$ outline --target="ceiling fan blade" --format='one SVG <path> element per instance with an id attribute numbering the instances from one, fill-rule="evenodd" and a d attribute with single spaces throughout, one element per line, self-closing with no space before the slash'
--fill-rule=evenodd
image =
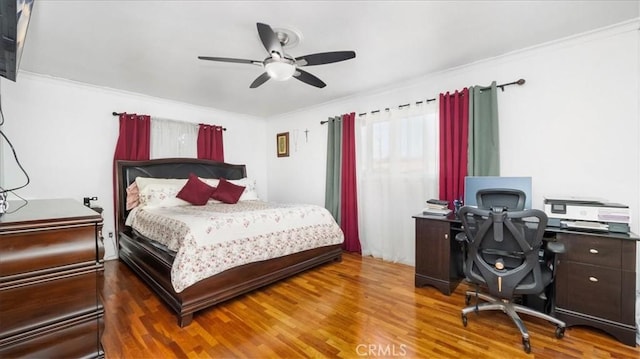
<path id="1" fill-rule="evenodd" d="M 326 85 L 324 82 L 315 76 L 303 70 L 297 68 L 295 73 L 293 76 L 297 79 L 303 82 L 316 87 L 320 88 L 324 88 Z"/>
<path id="2" fill-rule="evenodd" d="M 351 59 L 356 57 L 355 51 L 336 51 L 334 52 L 328 52 L 312 54 L 298 57 L 296 59 L 298 66 L 309 66 L 325 64 L 337 62 L 346 60 Z"/>
<path id="3" fill-rule="evenodd" d="M 222 62 L 239 63 L 249 64 L 262 65 L 262 62 L 260 61 L 244 59 L 228 58 L 220 57 L 198 56 L 198 59 L 205 60 Z"/>
<path id="4" fill-rule="evenodd" d="M 250 88 L 256 88 L 258 87 L 270 79 L 270 77 L 267 72 L 264 72 L 264 73 L 254 80 L 250 86 Z"/>
<path id="5" fill-rule="evenodd" d="M 270 55 L 276 51 L 280 57 L 284 57 L 284 52 L 282 48 L 281 44 L 277 36 L 270 26 L 266 24 L 262 23 L 257 23 L 257 27 L 260 38 L 265 48 Z"/>

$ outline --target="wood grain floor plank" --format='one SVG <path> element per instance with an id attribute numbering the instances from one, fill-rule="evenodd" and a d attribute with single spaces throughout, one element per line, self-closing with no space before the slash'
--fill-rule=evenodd
<path id="1" fill-rule="evenodd" d="M 522 316 L 531 336 L 532 353 L 527 355 L 522 349 L 520 334 L 509 318 L 498 312 L 470 314 L 467 328 L 461 324 L 460 311 L 464 304 L 465 284 L 461 284 L 450 297 L 430 287 L 414 288 L 414 267 L 344 253 L 343 262 L 324 265 L 270 286 L 265 287 L 195 314 L 191 325 L 180 329 L 174 315 L 123 262 L 113 261 L 105 263 L 103 296 L 105 308 L 105 332 L 102 339 L 107 359 L 126 358 L 347 358 L 370 357 L 445 358 L 640 358 L 640 348 L 623 345 L 610 336 L 598 330 L 586 327 L 568 328 L 564 339 L 555 339 L 555 327 L 540 319 Z"/>

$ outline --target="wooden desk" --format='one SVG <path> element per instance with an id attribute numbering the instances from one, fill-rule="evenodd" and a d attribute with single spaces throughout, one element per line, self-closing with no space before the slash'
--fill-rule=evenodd
<path id="1" fill-rule="evenodd" d="M 554 238 L 565 245 L 566 252 L 558 257 L 555 285 L 555 301 L 554 315 L 565 322 L 567 326 L 584 325 L 595 327 L 610 334 L 623 343 L 632 346 L 636 345 L 635 302 L 636 270 L 636 244 L 640 237 L 634 234 L 600 233 L 571 231 L 548 227 L 545 234 L 546 238 Z M 416 220 L 416 249 L 415 282 L 416 287 L 428 285 L 433 286 L 446 295 L 450 295 L 464 276 L 462 269 L 462 255 L 459 244 L 455 240 L 455 235 L 461 231 L 461 223 L 453 214 L 446 217 L 419 214 L 412 217 Z"/>
<path id="2" fill-rule="evenodd" d="M 421 287 L 427 285 L 432 286 L 449 296 L 455 289 L 464 275 L 462 268 L 462 255 L 460 244 L 455 241 L 455 235 L 461 231 L 461 223 L 453 216 L 444 217 L 438 216 L 417 215 L 412 217 L 416 219 L 415 268 L 415 287 Z"/>
<path id="3" fill-rule="evenodd" d="M 17 201 L 10 204 L 10 212 L 0 217 L 0 357 L 103 358 L 104 352 L 100 341 L 104 326 L 104 309 L 99 295 L 101 278 L 103 274 L 103 246 L 101 240 L 102 217 L 99 213 L 73 200 L 58 199 L 54 200 L 30 200 L 27 205 L 19 209 L 21 203 Z"/>

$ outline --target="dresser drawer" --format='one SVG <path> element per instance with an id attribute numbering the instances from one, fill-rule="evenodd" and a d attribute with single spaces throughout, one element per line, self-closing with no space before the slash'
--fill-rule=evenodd
<path id="1" fill-rule="evenodd" d="M 39 328 L 47 327 L 73 318 L 102 310 L 102 306 L 97 296 L 97 270 L 85 269 L 84 270 L 70 271 L 58 273 L 56 277 L 32 277 L 29 284 L 20 282 L 12 283 L 6 283 L 0 288 L 0 343 L 11 337 Z"/>
<path id="2" fill-rule="evenodd" d="M 563 256 L 565 260 L 588 264 L 610 267 L 620 269 L 622 258 L 622 241 L 604 237 L 575 234 L 558 234 L 557 239 L 565 245 L 566 251 Z"/>
<path id="3" fill-rule="evenodd" d="M 104 313 L 100 312 L 89 315 L 66 322 L 53 330 L 46 331 L 37 336 L 28 336 L 17 338 L 0 346 L 0 358 L 104 358 L 104 353 L 100 340 L 100 335 L 104 329 Z"/>
<path id="4" fill-rule="evenodd" d="M 566 296 L 558 296 L 558 301 L 557 306 L 563 308 L 601 318 L 619 322 L 623 321 L 622 314 L 622 306 L 620 289 L 622 285 L 622 280 L 621 271 L 615 269 L 572 262 L 565 262 L 561 264 L 566 274 L 566 282 L 562 283 L 567 294 Z"/>
<path id="5" fill-rule="evenodd" d="M 0 242 L 0 277 L 4 277 L 41 270 L 54 269 L 61 266 L 97 261 L 97 249 L 96 234 L 97 226 L 85 226 L 73 226 L 49 229 L 4 234 Z"/>

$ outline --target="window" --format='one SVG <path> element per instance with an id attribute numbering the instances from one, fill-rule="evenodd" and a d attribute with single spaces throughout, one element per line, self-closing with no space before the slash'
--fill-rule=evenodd
<path id="1" fill-rule="evenodd" d="M 197 152 L 198 124 L 179 121 L 153 118 L 151 122 L 150 144 L 150 156 L 152 159 L 157 158 L 167 158 L 178 157 L 197 158 Z"/>
<path id="2" fill-rule="evenodd" d="M 414 224 L 411 216 L 421 211 L 428 199 L 437 197 L 438 183 L 438 130 L 435 104 L 408 107 L 360 116 L 356 121 L 358 134 L 356 138 L 358 176 L 358 209 L 360 237 L 363 255 L 370 255 L 383 259 L 412 265 L 415 261 Z"/>
<path id="3" fill-rule="evenodd" d="M 412 109 L 403 108 L 399 110 L 393 110 L 367 115 L 358 119 L 360 123 L 360 140 L 363 153 L 358 157 L 360 168 L 365 171 L 386 171 L 393 168 L 406 172 L 421 171 L 429 167 L 438 159 L 430 157 L 436 153 L 437 126 L 435 112 L 428 111 L 424 108 Z M 424 162 L 429 157 L 428 163 Z"/>

